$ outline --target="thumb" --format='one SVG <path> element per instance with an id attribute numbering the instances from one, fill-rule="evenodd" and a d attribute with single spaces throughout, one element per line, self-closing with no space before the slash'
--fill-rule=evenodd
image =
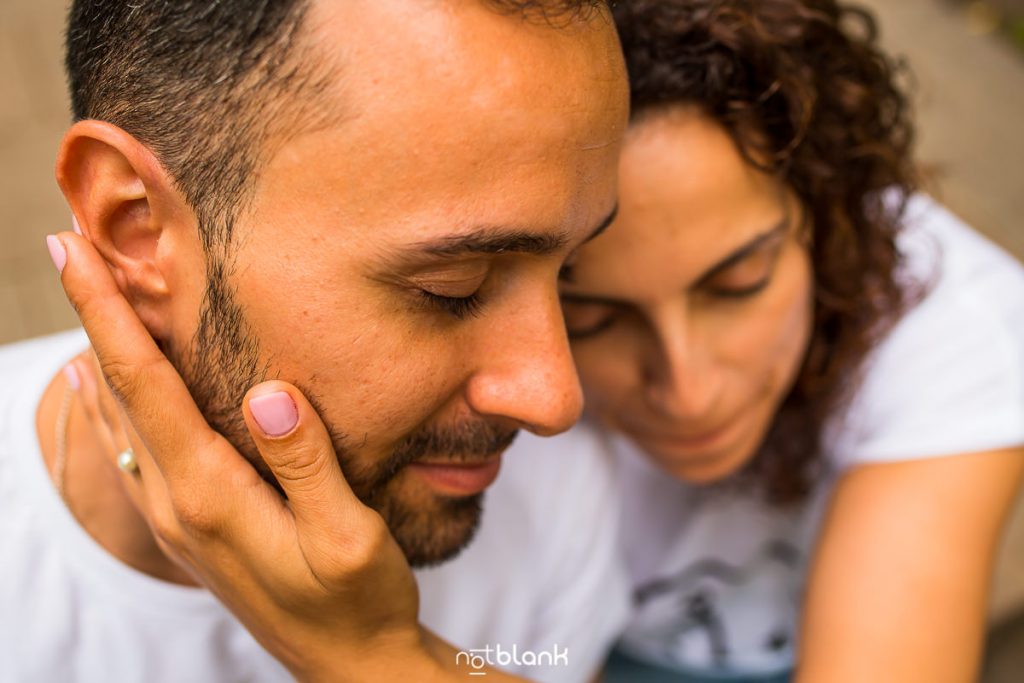
<path id="1" fill-rule="evenodd" d="M 329 433 L 316 411 L 300 391 L 290 384 L 279 381 L 268 381 L 251 388 L 243 402 L 243 413 L 251 435 L 264 460 L 286 495 L 300 534 L 327 534 L 335 540 L 364 508 L 344 478 Z"/>

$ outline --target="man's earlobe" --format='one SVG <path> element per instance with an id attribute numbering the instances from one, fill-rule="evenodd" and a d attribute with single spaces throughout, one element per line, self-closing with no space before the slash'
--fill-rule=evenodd
<path id="1" fill-rule="evenodd" d="M 174 261 L 165 254 L 161 254 L 161 237 L 176 213 L 174 204 L 180 201 L 172 181 L 149 149 L 120 128 L 101 121 L 83 121 L 75 124 L 66 134 L 61 145 L 56 168 L 57 180 L 70 206 L 74 219 L 83 235 L 92 242 L 108 264 L 120 288 L 155 337 L 165 337 L 168 332 L 170 287 L 165 265 Z"/>

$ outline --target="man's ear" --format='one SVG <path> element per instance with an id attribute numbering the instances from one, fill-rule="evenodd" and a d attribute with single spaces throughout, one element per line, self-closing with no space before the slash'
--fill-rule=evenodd
<path id="1" fill-rule="evenodd" d="M 181 226 L 182 217 L 191 214 L 166 171 L 148 148 L 123 130 L 109 123 L 91 120 L 75 123 L 63 138 L 57 159 L 56 177 L 84 236 L 91 241 L 109 266 L 121 290 L 156 339 L 168 339 L 171 325 L 171 284 L 177 279 L 166 270 L 175 263 L 174 254 L 168 253 L 179 240 L 165 239 L 174 225 Z"/>

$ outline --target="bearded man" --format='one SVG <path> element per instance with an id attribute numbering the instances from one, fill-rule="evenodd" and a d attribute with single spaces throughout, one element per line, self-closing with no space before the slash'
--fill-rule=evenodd
<path id="1" fill-rule="evenodd" d="M 609 479 L 601 461 L 550 453 L 531 436 L 502 456 L 520 430 L 543 436 L 565 431 L 580 416 L 581 399 L 555 289 L 560 270 L 575 249 L 605 228 L 615 214 L 617 157 L 627 118 L 627 79 L 608 8 L 598 3 L 477 0 L 254 0 L 243 2 L 77 0 L 69 12 L 67 64 L 75 119 L 62 143 L 56 174 L 84 238 L 91 243 L 148 333 L 175 367 L 205 420 L 269 482 L 282 488 L 250 436 L 240 407 L 250 386 L 281 379 L 300 389 L 320 415 L 351 491 L 383 519 L 409 564 L 420 569 L 421 619 L 442 636 L 469 647 L 568 648 L 570 657 L 558 680 L 582 680 L 594 671 L 625 610 L 617 599 L 595 605 L 594 594 L 617 580 L 610 568 L 615 510 L 601 503 Z M 288 677 L 224 608 L 164 551 L 139 496 L 129 489 L 76 395 L 82 373 L 60 368 L 88 342 L 79 331 L 1 349 L 0 440 L 5 580 L 0 591 L 4 680 L 273 681 Z M 295 420 L 294 403 L 278 390 L 248 401 L 250 414 L 271 437 Z M 49 243 L 59 269 L 68 258 L 60 241 Z M 505 467 L 482 512 L 483 493 L 497 478 L 504 457 Z M 237 481 L 207 482 L 229 490 Z"/>

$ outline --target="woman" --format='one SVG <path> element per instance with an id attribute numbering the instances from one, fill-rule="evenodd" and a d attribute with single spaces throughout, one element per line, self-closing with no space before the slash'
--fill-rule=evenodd
<path id="1" fill-rule="evenodd" d="M 564 285 L 563 307 L 590 413 L 611 430 L 623 464 L 627 508 L 623 552 L 634 580 L 636 612 L 620 648 L 631 657 L 700 676 L 784 675 L 797 662 L 800 681 L 959 681 L 973 678 L 982 640 L 987 586 L 999 533 L 1024 463 L 1024 274 L 1015 262 L 916 191 L 910 151 L 912 128 L 893 64 L 877 49 L 871 17 L 829 0 L 775 0 L 760 3 L 638 0 L 616 10 L 633 88 L 633 121 L 621 162 L 621 208 L 615 229 L 582 250 Z"/>
<path id="2" fill-rule="evenodd" d="M 659 670 L 637 668 L 636 659 L 696 680 L 774 680 L 797 668 L 797 681 L 969 681 L 980 653 L 988 576 L 1000 528 L 1024 464 L 1024 277 L 1016 264 L 915 191 L 910 122 L 890 64 L 875 47 L 871 21 L 828 0 L 748 2 L 638 0 L 617 9 L 634 88 L 634 123 L 623 158 L 620 219 L 609 233 L 584 249 L 566 274 L 563 307 L 592 414 L 622 458 L 626 509 L 624 555 L 634 580 L 636 612 L 616 661 L 634 682 Z M 360 599 L 350 587 L 367 568 L 334 567 L 333 579 L 309 588 L 305 568 L 269 576 L 199 534 L 179 533 L 176 551 L 231 606 L 262 642 L 303 678 L 320 679 L 357 627 L 322 617 Z M 394 608 L 373 615 L 395 625 L 387 660 L 423 644 L 403 625 L 413 613 L 407 588 Z M 87 257 L 80 239 L 65 237 L 72 253 L 63 280 L 72 293 Z M 424 648 L 451 662 L 451 649 L 426 635 Z M 408 658 L 402 673 L 433 667 L 426 659 Z M 382 559 L 375 575 L 401 572 Z M 189 527 L 182 515 L 168 525 Z M 160 429 L 152 419 L 139 430 Z"/>

